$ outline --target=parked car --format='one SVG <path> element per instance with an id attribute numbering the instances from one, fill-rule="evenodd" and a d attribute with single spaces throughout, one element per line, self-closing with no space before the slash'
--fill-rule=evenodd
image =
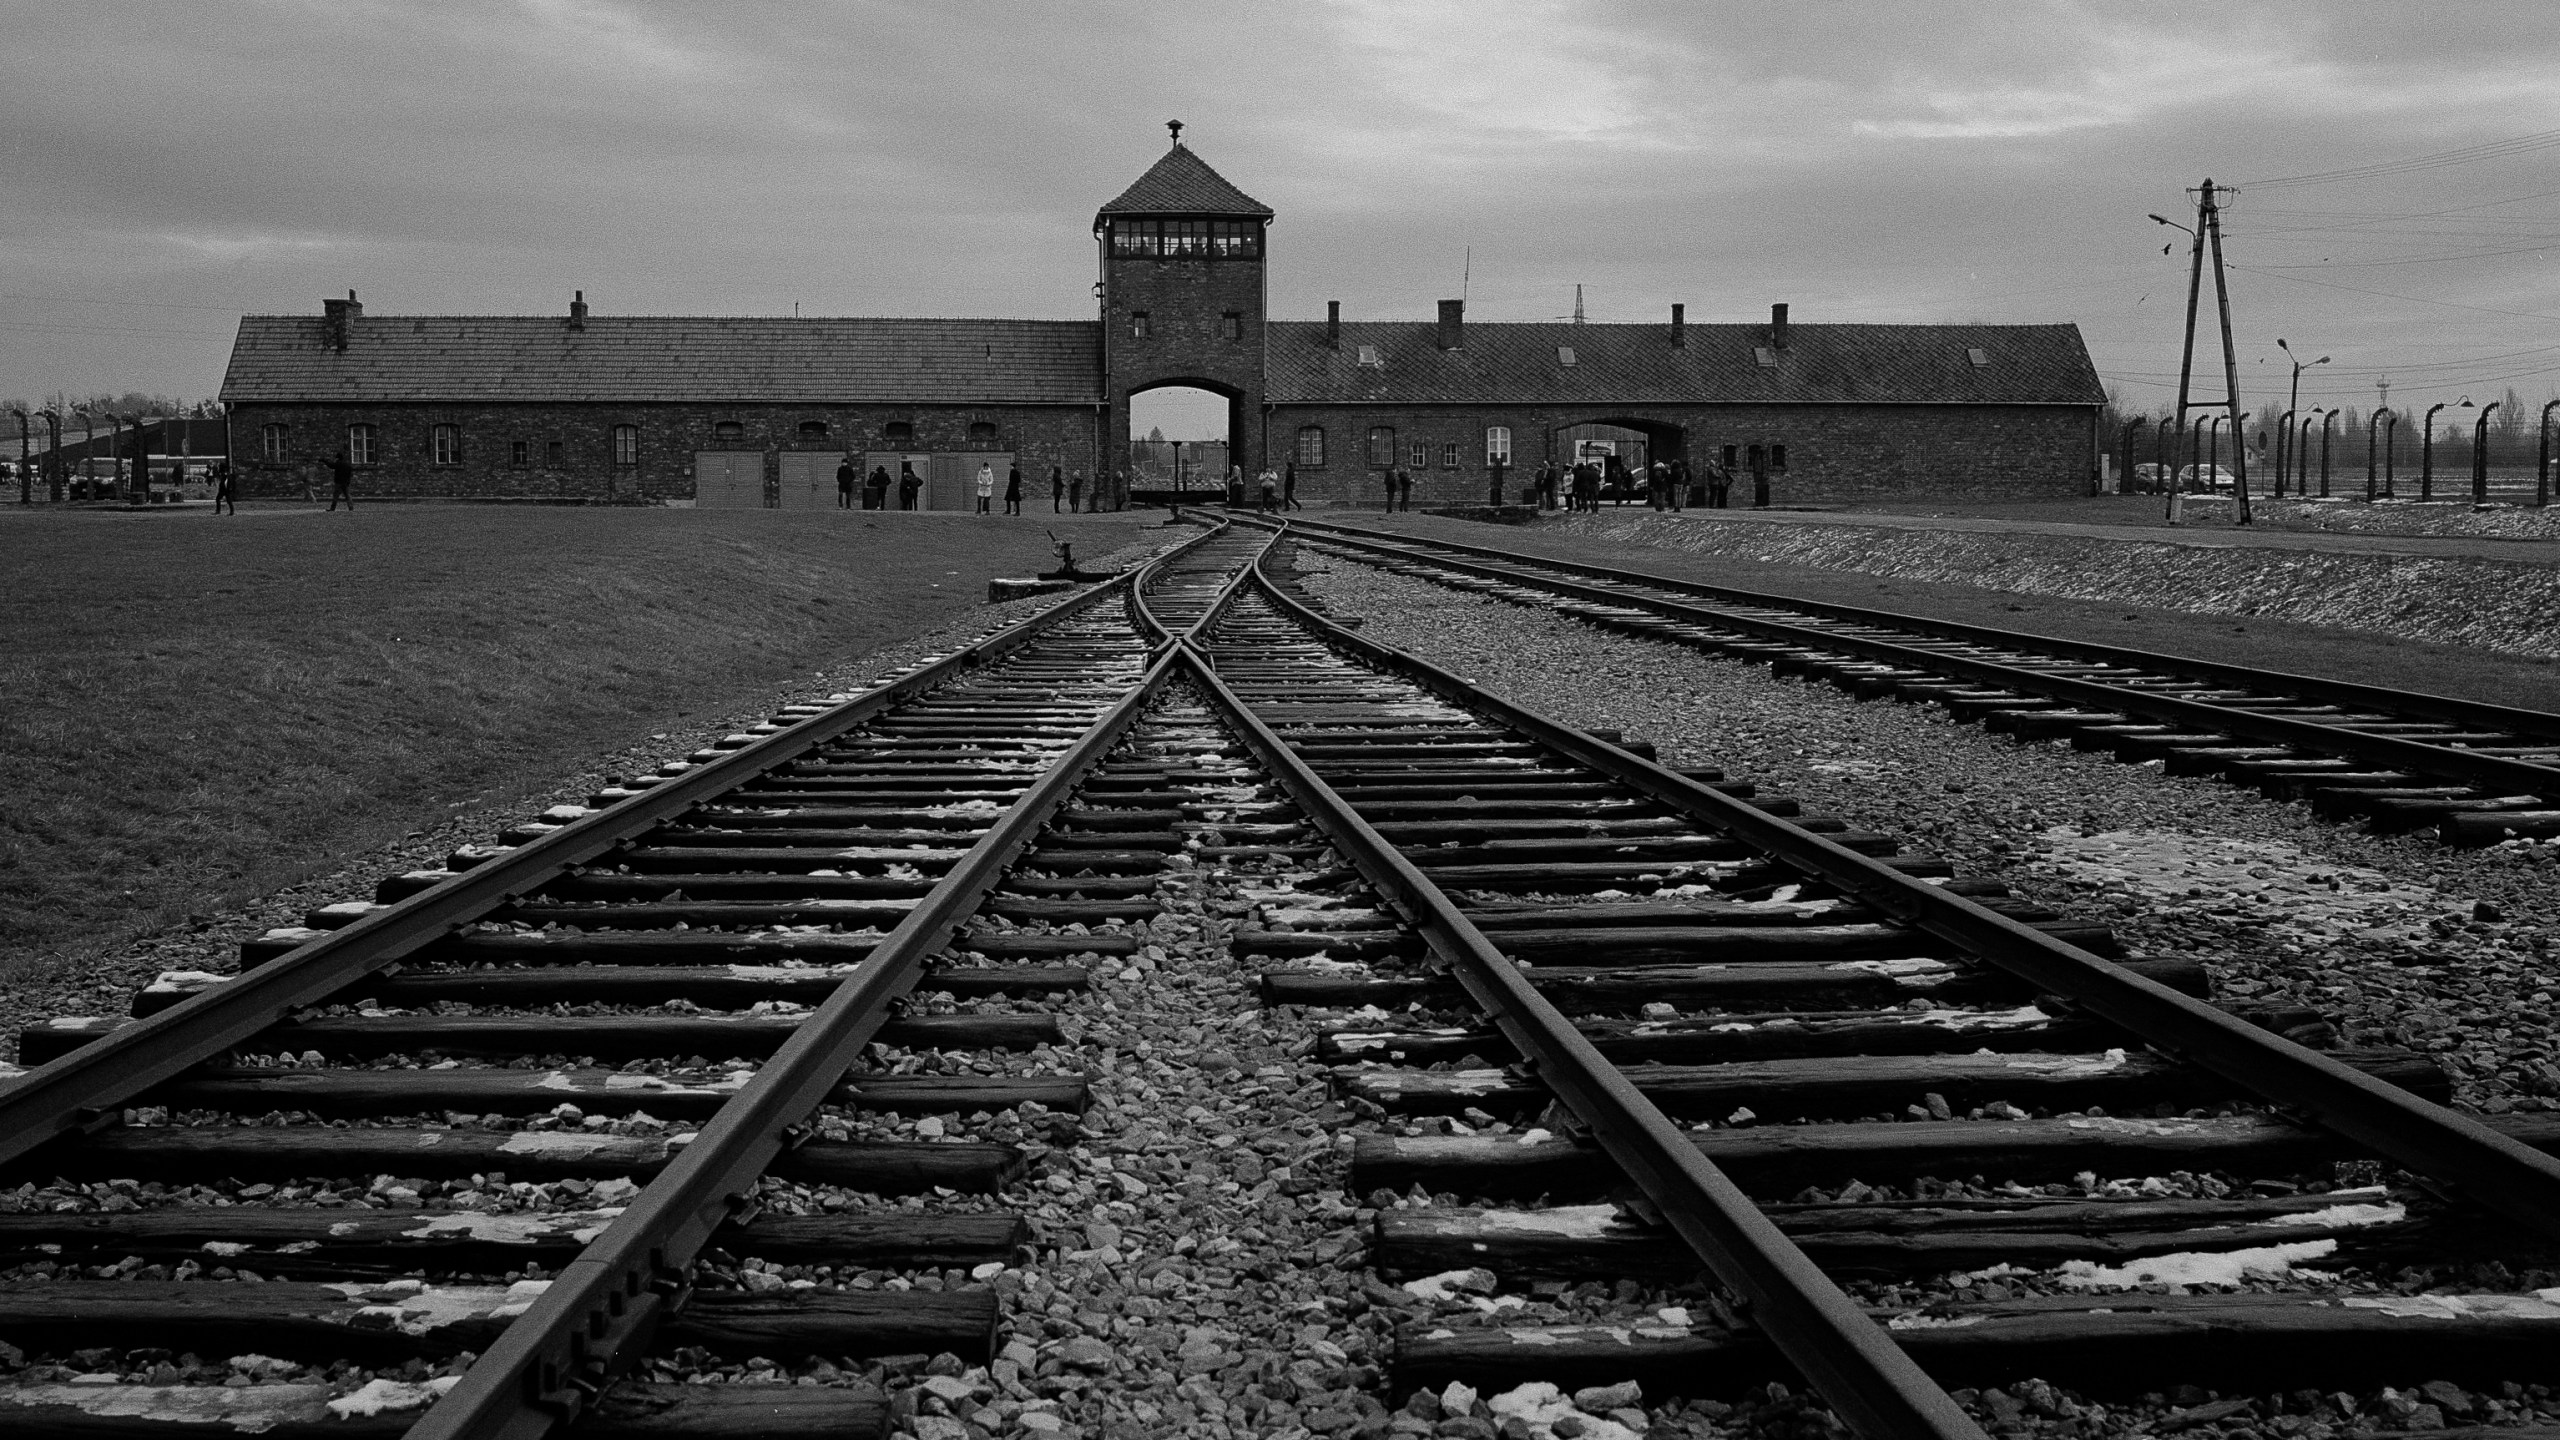
<path id="1" fill-rule="evenodd" d="M 2145 493 L 2159 493 L 2168 472 L 2164 465 L 2154 462 L 2144 462 L 2134 466 L 2132 473 L 2134 491 Z"/>
<path id="2" fill-rule="evenodd" d="M 2218 465 L 2209 468 L 2209 474 L 2204 473 L 2208 467 L 2189 465 L 2179 471 L 2179 488 L 2191 493 L 2234 489 L 2234 477 L 2230 471 Z"/>

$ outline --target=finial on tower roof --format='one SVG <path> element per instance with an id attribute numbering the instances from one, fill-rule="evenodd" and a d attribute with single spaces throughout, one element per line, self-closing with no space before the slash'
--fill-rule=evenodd
<path id="1" fill-rule="evenodd" d="M 1173 144 L 1179 146 L 1181 133 L 1185 123 L 1178 120 L 1171 120 L 1166 122 L 1171 135 Z"/>

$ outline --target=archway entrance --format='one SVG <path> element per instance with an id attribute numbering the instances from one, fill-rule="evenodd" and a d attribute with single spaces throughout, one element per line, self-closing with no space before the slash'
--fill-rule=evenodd
<path id="1" fill-rule="evenodd" d="M 1217 390 L 1173 382 L 1130 393 L 1129 402 L 1128 467 L 1130 503 L 1206 503 L 1223 498 L 1229 466 L 1248 464 L 1235 440 L 1240 429 L 1237 398 Z"/>
<path id="2" fill-rule="evenodd" d="M 1640 477 L 1653 462 L 1681 459 L 1687 450 L 1685 430 L 1678 425 L 1629 417 L 1605 417 L 1557 427 L 1550 433 L 1550 452 L 1558 464 L 1569 467 L 1587 460 L 1600 465 L 1613 480 L 1622 468 L 1629 477 Z M 1640 478 L 1633 498 L 1642 499 Z"/>

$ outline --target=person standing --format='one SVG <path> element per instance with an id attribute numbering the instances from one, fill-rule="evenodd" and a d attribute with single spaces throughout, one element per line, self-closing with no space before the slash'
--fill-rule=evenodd
<path id="1" fill-rule="evenodd" d="M 1398 466 L 1397 471 L 1399 509 L 1410 513 L 1414 479 L 1410 466 Z"/>
<path id="2" fill-rule="evenodd" d="M 1668 462 L 1656 458 L 1648 468 L 1648 497 L 1654 510 L 1659 512 L 1668 508 L 1671 472 Z"/>
<path id="3" fill-rule="evenodd" d="M 1004 497 L 1006 515 L 1017 516 L 1021 515 L 1022 493 L 1022 476 L 1018 462 L 1010 465 Z"/>
<path id="4" fill-rule="evenodd" d="M 853 508 L 853 497 L 858 473 L 851 456 L 847 455 L 841 461 L 835 472 L 835 478 L 839 508 L 848 509 Z"/>
<path id="5" fill-rule="evenodd" d="M 1488 463 L 1489 483 L 1489 505 L 1498 509 L 1504 504 L 1507 463 L 1500 459 L 1493 459 Z"/>
<path id="6" fill-rule="evenodd" d="M 343 499 L 350 514 L 354 508 L 351 488 L 355 470 L 348 451 L 342 448 L 336 454 L 330 466 L 332 485 L 332 493 L 327 509 L 333 513 Z"/>
<path id="7" fill-rule="evenodd" d="M 1272 513 L 1278 508 L 1279 475 L 1267 466 L 1260 473 L 1258 479 L 1258 513 Z"/>
<path id="8" fill-rule="evenodd" d="M 898 487 L 900 510 L 912 511 L 917 509 L 917 496 L 923 482 L 915 473 L 912 462 L 902 460 Z"/>
<path id="9" fill-rule="evenodd" d="M 1729 508 L 1729 494 L 1731 482 L 1730 471 L 1721 459 L 1711 459 L 1708 463 L 1707 479 L 1708 495 L 1707 502 L 1708 508 L 1717 509 Z"/>
<path id="10" fill-rule="evenodd" d="M 1109 504 L 1105 507 L 1101 496 L 1097 494 L 1097 509 L 1107 508 L 1116 512 L 1125 509 L 1129 492 L 1129 478 L 1125 469 L 1115 469 L 1110 476 Z"/>
<path id="11" fill-rule="evenodd" d="M 1053 513 L 1058 513 L 1063 509 L 1066 493 L 1066 484 L 1064 468 L 1059 465 L 1053 465 L 1049 479 L 1052 487 L 1052 497 Z"/>
<path id="12" fill-rule="evenodd" d="M 1295 497 L 1297 482 L 1297 468 L 1293 459 L 1285 464 L 1282 476 L 1282 509 L 1287 510 L 1303 510 L 1303 506 Z"/>
<path id="13" fill-rule="evenodd" d="M 977 471 L 975 487 L 977 501 L 976 514 L 990 514 L 994 490 L 994 478 L 990 463 L 982 461 Z"/>
<path id="14" fill-rule="evenodd" d="M 1692 483 L 1691 472 L 1685 457 L 1675 457 L 1670 463 L 1671 490 L 1670 494 L 1672 510 L 1676 513 L 1683 512 L 1690 487 Z"/>
<path id="15" fill-rule="evenodd" d="M 864 487 L 863 508 L 869 511 L 883 510 L 886 506 L 886 498 L 891 482 L 885 466 L 876 463 L 866 478 Z"/>
<path id="16" fill-rule="evenodd" d="M 232 514 L 237 515 L 235 480 L 230 464 L 227 460 L 217 462 L 212 470 L 213 488 L 213 497 L 217 514 L 224 513 L 224 506 L 228 505 Z"/>
<path id="17" fill-rule="evenodd" d="M 1077 513 L 1083 505 L 1084 480 L 1081 469 L 1071 472 L 1067 485 L 1067 513 Z"/>

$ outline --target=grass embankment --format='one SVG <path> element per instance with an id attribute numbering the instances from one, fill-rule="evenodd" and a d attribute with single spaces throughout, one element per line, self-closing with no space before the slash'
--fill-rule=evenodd
<path id="1" fill-rule="evenodd" d="M 1042 526 L 998 519 L 822 513 L 379 507 L 353 515 L 257 508 L 241 516 L 41 514 L 0 518 L 0 578 L 16 605 L 0 658 L 0 981 L 39 955 L 81 949 L 277 887 L 468 803 L 498 804 L 541 790 L 593 754 L 629 745 L 698 712 L 710 720 L 778 685 L 959 617 L 982 602 L 990 576 L 1028 574 L 1054 563 Z M 1128 541 L 1144 521 L 1112 517 L 1074 522 L 1079 551 L 1098 556 Z"/>
<path id="2" fill-rule="evenodd" d="M 2545 658 L 2254 614 L 2216 614 L 2145 602 L 2150 597 L 2182 595 L 2196 587 L 2190 572 L 2219 563 L 2220 552 L 2186 552 L 2170 547 L 2141 547 L 2157 566 L 2144 591 L 2099 600 L 2001 589 L 1989 573 L 1976 585 L 1685 550 L 1563 530 L 1561 521 L 1521 526 L 1492 526 L 1438 517 L 1334 517 L 1466 543 L 1499 547 L 1781 596 L 1818 600 L 2206 659 L 2225 664 L 2415 690 L 2528 709 L 2560 711 L 2560 664 Z M 2031 534 L 1958 537 L 2028 558 L 2069 543 Z M 1776 549 L 1786 531 L 1753 526 L 1736 541 L 1744 549 Z M 1896 532 L 1873 541 L 1880 546 L 1903 537 Z"/>

